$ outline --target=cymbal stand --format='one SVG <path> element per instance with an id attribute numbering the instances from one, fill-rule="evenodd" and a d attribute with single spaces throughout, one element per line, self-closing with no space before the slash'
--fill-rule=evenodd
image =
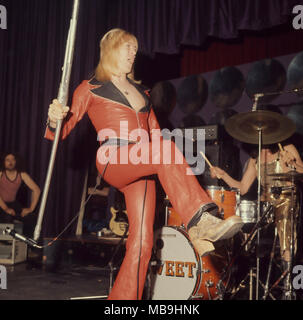
<path id="1" fill-rule="evenodd" d="M 257 194 L 258 192 L 257 209 L 257 222 L 259 222 L 260 218 L 260 213 L 261 193 L 261 154 L 262 134 L 262 129 L 261 125 L 257 128 L 258 134 L 258 155 L 259 159 L 258 164 L 258 189 Z M 256 266 L 256 300 L 260 299 L 259 298 L 258 296 L 259 290 L 259 284 L 260 264 L 260 259 L 257 253 Z M 264 94 L 262 93 L 258 93 L 254 94 L 254 101 L 252 110 L 253 112 L 257 111 L 257 107 L 258 101 L 259 98 L 264 96 Z M 257 250 L 258 250 L 260 242 L 260 233 L 258 228 L 257 230 Z"/>
<path id="2" fill-rule="evenodd" d="M 262 298 L 262 300 L 266 300 L 267 297 L 269 293 L 269 282 L 272 269 L 272 265 L 275 253 L 276 246 L 277 234 L 277 227 L 275 227 L 275 232 L 273 244 L 270 256 L 270 260 L 268 268 L 267 276 L 264 290 L 264 294 Z"/>
<path id="3" fill-rule="evenodd" d="M 261 154 L 262 134 L 262 128 L 258 128 L 259 143 L 258 144 L 258 154 L 259 158 L 258 165 L 258 192 L 257 211 L 257 222 L 261 221 L 260 220 L 261 199 Z M 257 249 L 256 270 L 256 300 L 259 300 L 259 285 L 260 265 L 260 259 L 258 253 L 259 248 L 260 244 L 260 230 L 258 227 L 257 232 Z"/>
<path id="4" fill-rule="evenodd" d="M 294 191 L 295 193 L 294 175 L 292 178 L 292 184 L 289 188 L 291 191 L 291 206 L 290 210 L 291 218 L 291 228 L 290 251 L 290 265 L 288 270 L 284 270 L 279 278 L 273 285 L 269 290 L 269 280 L 271 269 L 272 263 L 274 256 L 274 252 L 276 244 L 277 232 L 277 227 L 275 227 L 275 235 L 274 242 L 271 254 L 271 258 L 268 271 L 267 278 L 264 295 L 262 299 L 265 300 L 269 292 L 274 288 L 286 277 L 286 286 L 284 286 L 283 291 L 285 292 L 284 296 L 286 300 L 292 300 L 295 296 L 292 286 L 291 279 L 291 272 L 293 264 L 294 258 L 295 238 L 294 240 L 295 223 L 294 225 L 295 220 L 294 216 L 295 212 Z"/>
<path id="5" fill-rule="evenodd" d="M 286 275 L 286 286 L 285 299 L 288 300 L 292 300 L 296 298 L 295 296 L 295 292 L 293 290 L 291 279 L 291 275 L 293 264 L 295 253 L 295 241 L 294 237 L 295 225 L 295 218 L 294 216 L 295 212 L 295 208 L 294 197 L 295 187 L 294 176 L 292 176 L 291 183 L 292 183 L 291 194 L 291 206 L 290 211 L 291 221 L 291 225 L 290 238 L 291 236 L 290 243 L 290 264 L 288 272 Z"/>
<path id="6" fill-rule="evenodd" d="M 234 256 L 226 267 L 223 272 L 223 276 L 221 278 L 222 282 L 225 279 L 228 274 L 228 272 L 232 267 L 237 258 L 239 257 L 243 249 L 248 253 L 252 246 L 252 242 L 255 237 L 257 233 L 257 230 L 260 228 L 261 224 L 267 216 L 271 213 L 272 207 L 273 206 L 268 206 L 262 214 L 262 215 L 257 223 L 256 223 L 252 229 L 249 234 L 244 234 L 245 238 L 244 242 L 241 245 L 239 249 L 237 254 Z M 249 288 L 250 294 L 250 300 L 254 299 L 253 298 L 252 296 L 253 292 L 253 277 L 256 277 L 256 274 L 254 272 L 253 267 L 251 267 L 248 274 L 245 277 L 234 291 L 231 297 L 233 297 L 244 285 L 249 275 L 250 283 L 249 281 L 250 290 Z M 271 298 L 275 301 L 275 299 L 270 293 Z M 265 288 L 265 286 L 260 282 L 263 288 Z M 229 291 L 227 290 L 226 289 L 224 294 L 225 294 Z"/>
<path id="7" fill-rule="evenodd" d="M 249 272 L 250 282 L 249 280 L 250 288 L 250 295 L 249 300 L 253 300 L 253 277 L 257 278 L 256 279 L 256 295 L 254 299 L 259 300 L 260 266 L 260 260 L 258 252 L 260 245 L 260 228 L 259 228 L 261 217 L 260 213 L 261 211 L 261 156 L 262 134 L 262 130 L 261 126 L 257 128 L 258 132 L 258 160 L 259 158 L 258 165 L 258 189 L 257 194 L 258 192 L 257 209 L 257 221 L 256 225 L 251 233 L 251 237 L 253 235 L 256 230 L 257 239 L 256 256 L 256 264 L 255 268 L 252 265 Z M 256 97 L 255 102 L 253 107 L 253 111 L 256 111 L 256 108 L 258 97 Z M 256 273 L 254 274 L 253 270 L 256 269 Z M 249 241 L 247 240 L 246 239 L 245 244 Z M 262 287 L 266 287 L 261 283 Z M 265 216 L 264 213 L 262 218 Z"/>

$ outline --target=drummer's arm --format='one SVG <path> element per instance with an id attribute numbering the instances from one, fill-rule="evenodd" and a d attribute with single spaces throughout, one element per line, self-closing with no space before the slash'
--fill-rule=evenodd
<path id="1" fill-rule="evenodd" d="M 250 158 L 248 162 L 247 168 L 246 171 L 245 171 L 240 184 L 240 194 L 242 195 L 246 194 L 253 183 L 257 177 L 256 163 L 256 159 Z"/>
<path id="2" fill-rule="evenodd" d="M 302 173 L 303 173 L 303 163 L 298 151 L 297 151 L 296 147 L 292 144 L 284 146 L 284 150 L 292 155 L 288 158 L 293 158 L 296 160 L 292 161 L 291 162 L 291 163 L 294 167 L 297 172 Z"/>
<path id="3" fill-rule="evenodd" d="M 247 192 L 254 181 L 256 177 L 256 166 L 255 168 L 256 160 L 254 159 L 250 159 L 246 170 L 241 181 L 239 181 L 231 177 L 228 173 L 221 169 L 217 167 L 215 167 L 211 168 L 211 175 L 213 178 L 216 177 L 223 180 L 228 186 L 232 188 L 236 188 L 240 190 L 241 195 L 245 194 Z"/>

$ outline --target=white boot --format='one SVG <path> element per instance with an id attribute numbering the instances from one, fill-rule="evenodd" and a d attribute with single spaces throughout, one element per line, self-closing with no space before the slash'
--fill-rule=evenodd
<path id="1" fill-rule="evenodd" d="M 239 216 L 232 216 L 224 220 L 221 219 L 208 212 L 204 212 L 201 214 L 202 207 L 197 214 L 201 217 L 195 226 L 190 226 L 188 230 L 188 234 L 194 246 L 199 253 L 202 256 L 214 250 L 214 245 L 210 242 L 215 242 L 219 240 L 229 239 L 235 235 L 241 229 L 244 224 L 242 220 Z"/>
<path id="2" fill-rule="evenodd" d="M 239 232 L 243 225 L 244 224 L 242 220 L 239 216 L 232 216 L 226 219 L 227 220 L 222 220 L 212 215 L 207 212 L 205 212 L 196 226 L 190 228 L 189 233 L 195 233 L 197 237 L 201 239 L 206 240 L 213 242 L 220 240 L 228 239 L 232 237 Z"/>

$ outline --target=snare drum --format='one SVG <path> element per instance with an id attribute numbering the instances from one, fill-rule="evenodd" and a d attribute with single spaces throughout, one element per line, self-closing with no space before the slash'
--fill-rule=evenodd
<path id="1" fill-rule="evenodd" d="M 258 219 L 258 205 L 257 201 L 241 200 L 237 207 L 236 214 L 236 215 L 240 216 L 246 226 L 247 227 L 244 226 L 242 230 L 244 232 L 249 231 L 248 226 L 249 225 L 253 225 L 257 223 Z M 266 218 L 261 226 L 264 226 L 264 222 L 266 224 L 270 224 L 274 222 L 273 206 L 268 202 L 261 202 L 260 205 L 260 218 L 265 212 L 266 211 L 267 213 Z"/>
<path id="2" fill-rule="evenodd" d="M 256 223 L 257 221 L 257 201 L 241 200 L 238 206 L 236 211 L 236 215 L 240 216 L 242 219 L 244 223 Z"/>
<path id="3" fill-rule="evenodd" d="M 225 219 L 236 214 L 236 209 L 240 198 L 240 194 L 239 189 L 234 188 L 230 188 L 228 189 L 218 186 L 206 186 L 206 191 L 210 197 L 217 205 L 218 206 L 223 219 Z"/>
<path id="4" fill-rule="evenodd" d="M 154 240 L 154 249 L 157 259 L 157 263 L 151 264 L 150 280 L 151 286 L 151 300 L 173 300 L 202 299 L 207 300 L 218 299 L 220 290 L 224 289 L 229 279 L 227 276 L 225 281 L 220 281 L 223 275 L 223 270 L 227 265 L 227 255 L 216 252 L 205 257 L 201 258 L 193 246 L 187 234 L 183 229 L 176 227 L 164 227 L 161 229 L 156 230 Z"/>

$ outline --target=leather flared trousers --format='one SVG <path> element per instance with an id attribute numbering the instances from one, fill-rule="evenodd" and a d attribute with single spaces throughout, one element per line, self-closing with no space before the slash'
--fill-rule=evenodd
<path id="1" fill-rule="evenodd" d="M 150 176 L 157 175 L 160 182 L 173 207 L 180 216 L 185 226 L 203 205 L 213 202 L 200 185 L 194 175 L 187 174 L 192 170 L 173 141 L 161 139 L 158 153 L 153 150 L 152 143 L 130 144 L 122 147 L 103 145 L 99 148 L 96 162 L 98 170 L 106 181 L 124 193 L 129 224 L 129 234 L 127 239 L 125 256 L 108 299 L 115 300 L 136 300 L 142 298 L 146 274 L 153 247 L 153 230 L 156 196 L 155 183 Z M 140 156 L 141 162 L 136 161 L 136 154 Z M 124 163 L 120 163 L 123 156 Z"/>

